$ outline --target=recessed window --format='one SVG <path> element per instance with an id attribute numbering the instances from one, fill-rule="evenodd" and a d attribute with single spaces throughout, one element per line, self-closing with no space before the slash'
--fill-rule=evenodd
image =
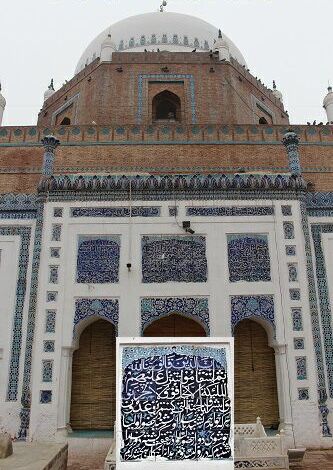
<path id="1" fill-rule="evenodd" d="M 260 117 L 259 120 L 259 124 L 265 125 L 269 124 L 268 123 L 265 117 Z"/>
<path id="2" fill-rule="evenodd" d="M 154 121 L 162 120 L 175 121 L 181 121 L 181 102 L 179 97 L 175 94 L 167 90 L 159 93 L 154 97 L 152 104 L 152 113 Z"/>

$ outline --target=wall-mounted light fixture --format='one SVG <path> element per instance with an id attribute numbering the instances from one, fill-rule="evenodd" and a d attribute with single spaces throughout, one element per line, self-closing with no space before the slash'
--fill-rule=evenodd
<path id="1" fill-rule="evenodd" d="M 186 232 L 192 234 L 196 233 L 195 232 L 192 228 L 191 230 L 191 222 L 189 221 L 183 221 L 182 224 L 182 226 L 185 231 Z"/>

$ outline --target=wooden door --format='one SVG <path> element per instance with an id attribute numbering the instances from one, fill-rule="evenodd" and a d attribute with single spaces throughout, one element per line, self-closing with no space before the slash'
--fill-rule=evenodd
<path id="1" fill-rule="evenodd" d="M 244 320 L 239 323 L 235 329 L 235 422 L 240 424 L 243 423 L 255 423 L 258 415 L 261 418 L 263 425 L 269 427 L 276 427 L 279 422 L 279 414 L 274 350 L 268 346 L 268 338 L 266 332 L 262 326 L 255 322 L 250 320 Z"/>
<path id="2" fill-rule="evenodd" d="M 86 328 L 81 335 L 79 345 L 79 349 L 75 351 L 73 355 L 72 378 L 72 389 L 70 422 L 73 429 L 113 429 L 115 420 L 116 404 L 116 349 L 115 330 L 113 325 L 106 321 L 102 320 L 98 320 Z"/>
<path id="3" fill-rule="evenodd" d="M 168 316 L 155 321 L 145 329 L 144 334 L 145 337 L 205 337 L 206 333 L 203 327 L 197 322 L 189 318 L 184 317 L 176 314 L 172 314 Z"/>

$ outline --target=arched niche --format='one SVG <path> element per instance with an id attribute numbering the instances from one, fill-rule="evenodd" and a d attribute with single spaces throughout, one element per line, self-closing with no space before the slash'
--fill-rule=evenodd
<path id="1" fill-rule="evenodd" d="M 148 337 L 203 337 L 208 336 L 203 326 L 198 322 L 193 319 L 184 316 L 177 313 L 173 313 L 162 317 L 154 321 L 147 326 L 146 327 L 143 332 L 143 336 Z"/>
<path id="2" fill-rule="evenodd" d="M 72 369 L 71 403 L 70 408 L 70 424 L 73 429 L 97 429 L 104 430 L 113 429 L 116 410 L 116 333 L 114 325 L 109 321 L 98 318 L 90 318 L 77 332 L 76 349 L 73 354 Z"/>
<path id="3" fill-rule="evenodd" d="M 244 319 L 235 326 L 234 333 L 235 381 L 235 423 L 255 423 L 258 415 L 265 427 L 277 429 L 280 421 L 278 394 L 276 371 L 275 352 L 272 346 L 274 341 L 272 339 L 270 327 L 266 321 L 266 323 L 251 319 Z"/>
<path id="4" fill-rule="evenodd" d="M 60 123 L 60 125 L 70 125 L 71 123 L 71 121 L 69 117 L 64 117 Z"/>
<path id="5" fill-rule="evenodd" d="M 174 121 L 181 122 L 181 101 L 179 97 L 174 93 L 168 90 L 165 90 L 154 96 L 152 103 L 152 111 L 153 121 Z"/>

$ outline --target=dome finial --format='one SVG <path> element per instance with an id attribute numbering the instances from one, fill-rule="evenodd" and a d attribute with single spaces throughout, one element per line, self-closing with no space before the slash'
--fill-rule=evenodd
<path id="1" fill-rule="evenodd" d="M 273 80 L 273 95 L 279 100 L 283 103 L 283 96 L 282 94 L 277 88 L 275 80 Z"/>
<path id="2" fill-rule="evenodd" d="M 165 8 L 167 5 L 167 0 L 163 0 L 161 5 L 160 6 L 160 12 L 163 12 Z"/>
<path id="3" fill-rule="evenodd" d="M 48 85 L 48 89 L 54 91 L 55 91 L 54 88 L 54 81 L 52 77 L 51 80 L 49 87 Z"/>
<path id="4" fill-rule="evenodd" d="M 276 90 L 277 88 L 275 80 L 273 80 L 273 89 Z"/>
<path id="5" fill-rule="evenodd" d="M 218 38 L 222 39 L 222 33 L 220 28 L 218 31 Z"/>

